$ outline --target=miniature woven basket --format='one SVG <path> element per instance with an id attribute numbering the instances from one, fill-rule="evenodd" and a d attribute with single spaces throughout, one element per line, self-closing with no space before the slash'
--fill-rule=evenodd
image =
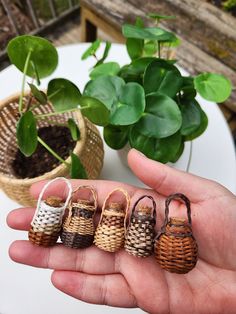
<path id="1" fill-rule="evenodd" d="M 46 247 L 52 246 L 56 243 L 60 233 L 62 225 L 62 221 L 65 210 L 71 197 L 72 191 L 71 185 L 69 181 L 63 177 L 59 177 L 52 180 L 47 183 L 42 190 L 39 196 L 36 211 L 31 223 L 31 227 L 28 236 L 30 241 L 35 244 Z M 54 204 L 47 203 L 47 200 L 42 200 L 44 194 L 47 188 L 53 183 L 59 180 L 65 181 L 68 191 L 67 200 L 63 204 L 62 199 L 52 198 L 49 199 L 53 200 Z M 57 199 L 61 201 L 55 204 Z"/>
<path id="2" fill-rule="evenodd" d="M 95 237 L 94 242 L 97 247 L 101 249 L 109 252 L 113 252 L 117 251 L 124 246 L 125 236 L 125 218 L 128 211 L 129 206 L 130 202 L 130 198 L 127 192 L 121 188 L 117 188 L 110 193 L 105 200 L 102 209 L 102 211 L 99 223 L 95 233 Z M 111 202 L 107 203 L 109 199 L 115 192 L 120 192 L 125 196 L 126 202 L 126 206 L 124 210 L 123 204 L 115 202 Z"/>
<path id="3" fill-rule="evenodd" d="M 156 204 L 152 196 L 144 195 L 137 200 L 133 207 L 132 211 L 127 228 L 125 239 L 125 250 L 130 254 L 139 257 L 147 257 L 153 254 L 153 247 L 155 234 L 156 212 Z M 152 202 L 152 208 L 145 205 L 141 205 L 136 209 L 139 202 L 145 198 L 149 198 Z"/>
<path id="4" fill-rule="evenodd" d="M 160 233 L 156 238 L 154 247 L 155 251 L 155 258 L 162 268 L 170 272 L 182 274 L 188 273 L 190 271 L 194 268 L 197 262 L 198 254 L 198 247 L 196 241 L 193 236 L 192 232 L 191 219 L 191 213 L 190 202 L 188 198 L 182 194 L 178 193 L 169 196 L 166 200 L 165 211 L 165 221 Z M 175 199 L 181 199 L 185 204 L 187 208 L 188 223 L 185 219 L 179 218 L 172 218 L 168 219 L 169 211 L 169 206 L 170 202 Z"/>
<path id="5" fill-rule="evenodd" d="M 68 168 L 63 164 L 61 164 L 51 171 L 44 174 L 44 175 L 28 179 L 19 179 L 15 177 L 11 166 L 18 148 L 16 137 L 16 124 L 19 117 L 18 108 L 19 93 L 0 102 L 0 145 L 1 149 L 0 160 L 0 188 L 12 199 L 22 205 L 27 206 L 35 206 L 36 202 L 30 194 L 29 190 L 31 185 L 42 180 L 50 180 L 57 177 L 68 177 L 69 175 Z M 103 165 L 104 152 L 103 147 L 103 142 L 97 129 L 90 121 L 83 117 L 79 110 L 74 112 L 60 114 L 50 117 L 51 121 L 65 124 L 69 118 L 73 118 L 79 127 L 80 133 L 80 140 L 77 142 L 73 152 L 80 157 L 82 163 L 86 170 L 89 179 L 96 179 L 99 175 Z M 32 111 L 36 114 L 44 114 L 52 112 L 54 108 L 49 104 L 39 106 Z M 38 120 L 38 127 L 45 127 L 51 124 L 43 119 Z M 70 156 L 65 162 L 70 163 Z"/>
<path id="6" fill-rule="evenodd" d="M 79 199 L 75 203 L 71 200 L 68 207 L 69 211 L 68 217 L 65 219 L 62 230 L 61 237 L 60 235 L 62 241 L 65 246 L 73 248 L 85 248 L 90 246 L 93 244 L 95 228 L 94 227 L 93 217 L 97 208 L 97 195 L 95 191 L 92 187 L 88 186 L 79 186 L 73 193 L 73 194 L 78 191 L 84 189 L 88 189 L 91 193 L 93 197 L 93 203 L 90 202 L 92 201 Z"/>

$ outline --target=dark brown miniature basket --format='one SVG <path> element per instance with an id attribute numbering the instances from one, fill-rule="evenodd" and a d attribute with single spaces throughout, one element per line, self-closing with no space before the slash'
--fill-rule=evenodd
<path id="1" fill-rule="evenodd" d="M 160 233 L 156 238 L 154 247 L 155 251 L 155 256 L 157 261 L 162 268 L 170 272 L 182 274 L 188 273 L 190 271 L 194 268 L 197 262 L 198 254 L 198 247 L 196 241 L 193 236 L 192 232 L 191 219 L 191 215 L 190 202 L 188 198 L 182 194 L 178 193 L 169 196 L 166 200 L 165 215 L 165 221 Z M 174 199 L 180 199 L 185 203 L 187 208 L 188 222 L 184 219 L 180 218 L 170 218 L 168 221 L 169 209 L 169 203 Z"/>
<path id="2" fill-rule="evenodd" d="M 109 252 L 113 252 L 117 251 L 124 246 L 125 236 L 125 220 L 126 214 L 128 210 L 130 202 L 130 198 L 127 192 L 121 188 L 117 188 L 110 193 L 105 200 L 102 209 L 102 211 L 99 223 L 95 233 L 95 237 L 94 242 L 97 247 L 101 249 Z M 108 199 L 110 198 L 113 193 L 118 192 L 116 191 L 122 192 L 126 199 L 126 207 L 124 210 L 123 204 L 115 202 L 111 202 L 107 204 Z"/>
<path id="3" fill-rule="evenodd" d="M 147 257 L 153 254 L 153 249 L 155 233 L 156 213 L 156 204 L 152 196 L 144 195 L 137 200 L 133 207 L 126 233 L 125 238 L 125 250 L 130 254 L 139 257 Z M 137 204 L 144 198 L 149 198 L 152 202 L 152 208 L 145 205 L 141 205 L 136 209 Z"/>
<path id="4" fill-rule="evenodd" d="M 85 248 L 90 246 L 93 244 L 95 228 L 94 227 L 93 217 L 97 208 L 97 195 L 95 191 L 92 187 L 88 186 L 79 186 L 74 192 L 75 194 L 78 190 L 87 189 L 90 191 L 93 197 L 93 201 L 85 200 L 81 200 L 79 199 L 75 202 L 71 201 L 69 204 L 69 213 L 63 225 L 62 232 L 60 236 L 62 241 L 65 246 L 73 248 Z"/>
<path id="5" fill-rule="evenodd" d="M 39 197 L 35 214 L 32 220 L 31 225 L 28 236 L 30 241 L 35 244 L 46 247 L 52 246 L 56 243 L 60 233 L 62 224 L 62 220 L 64 213 L 66 207 L 71 196 L 71 187 L 70 183 L 67 179 L 63 178 L 57 178 L 50 181 L 45 185 L 41 192 Z M 49 185 L 58 180 L 63 180 L 66 182 L 68 190 L 68 196 L 66 201 L 62 203 L 62 199 L 55 197 L 49 197 L 45 200 L 41 200 L 45 191 Z"/>

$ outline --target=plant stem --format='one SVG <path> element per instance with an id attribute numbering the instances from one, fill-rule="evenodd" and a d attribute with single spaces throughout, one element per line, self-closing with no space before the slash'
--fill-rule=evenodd
<path id="1" fill-rule="evenodd" d="M 66 110 L 58 112 L 52 112 L 45 114 L 35 115 L 35 118 L 40 119 L 45 117 L 54 116 L 56 115 L 65 113 L 70 112 L 76 111 L 80 108 L 76 108 L 74 109 Z"/>
<path id="2" fill-rule="evenodd" d="M 64 123 L 59 123 L 55 121 L 53 121 L 49 119 L 46 117 L 45 117 L 42 119 L 50 123 L 51 124 L 55 124 L 53 125 L 68 127 L 68 125 Z"/>
<path id="3" fill-rule="evenodd" d="M 21 93 L 19 101 L 19 112 L 22 113 L 24 91 L 25 87 L 26 75 L 28 68 L 31 55 L 32 51 L 33 50 L 29 50 L 25 63 L 23 73 L 23 77 L 22 84 Z"/>
<path id="4" fill-rule="evenodd" d="M 192 158 L 193 143 L 193 141 L 191 141 L 190 144 L 190 148 L 189 157 L 186 169 L 186 172 L 189 172 L 189 170 Z"/>
<path id="5" fill-rule="evenodd" d="M 69 164 L 63 159 L 53 150 L 38 136 L 37 138 L 39 143 L 44 147 L 57 159 L 62 163 L 64 163 L 68 168 L 69 166 Z"/>

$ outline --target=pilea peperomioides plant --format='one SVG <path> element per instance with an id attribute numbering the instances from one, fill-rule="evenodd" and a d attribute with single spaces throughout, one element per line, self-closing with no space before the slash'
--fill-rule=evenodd
<path id="1" fill-rule="evenodd" d="M 149 14 L 149 17 L 156 21 L 156 27 L 145 27 L 143 22 L 139 17 L 134 25 L 124 25 L 122 29 L 126 42 L 127 51 L 131 59 L 130 63 L 121 67 L 117 62 L 104 62 L 110 49 L 110 44 L 106 43 L 103 56 L 99 61 L 95 55 L 100 45 L 99 39 L 89 47 L 82 57 L 84 59 L 94 55 L 97 61 L 90 74 L 91 79 L 86 85 L 80 103 L 81 107 L 96 109 L 96 115 L 94 110 L 83 110 L 84 114 L 94 123 L 104 127 L 104 139 L 109 146 L 114 149 L 121 149 L 128 143 L 133 147 L 144 153 L 149 158 L 163 162 L 177 162 L 184 149 L 184 142 L 192 140 L 201 135 L 207 127 L 208 121 L 207 117 L 196 99 L 197 92 L 207 100 L 215 102 L 223 102 L 228 98 L 231 92 L 231 82 L 222 75 L 210 73 L 203 73 L 196 76 L 183 76 L 176 65 L 176 60 L 170 59 L 171 49 L 180 43 L 179 39 L 172 33 L 157 26 L 160 19 L 172 19 L 174 16 L 164 16 L 156 14 Z"/>
<path id="2" fill-rule="evenodd" d="M 62 158 L 39 136 L 38 132 L 37 121 L 42 119 L 46 121 L 51 125 L 59 125 L 49 118 L 62 113 L 78 110 L 78 106 L 81 95 L 79 89 L 69 80 L 62 78 L 51 79 L 45 92 L 39 89 L 40 80 L 52 74 L 56 68 L 58 63 L 58 56 L 56 48 L 47 40 L 36 36 L 23 35 L 15 38 L 10 41 L 7 48 L 8 55 L 12 64 L 14 64 L 23 74 L 22 87 L 19 99 L 19 118 L 16 131 L 17 141 L 20 151 L 26 156 L 31 156 L 36 150 L 38 143 L 42 145 L 58 160 L 66 165 L 69 169 L 71 178 L 86 178 L 87 174 L 78 156 L 71 152 L 71 163 L 69 164 Z M 73 140 L 76 141 L 80 139 L 80 131 L 75 121 L 70 117 L 67 122 L 63 126 L 69 128 Z M 36 108 L 47 104 L 49 101 L 53 107 L 53 112 L 42 114 L 36 114 Z M 31 91 L 28 95 L 25 92 L 27 76 L 32 78 L 32 82 L 28 83 Z"/>

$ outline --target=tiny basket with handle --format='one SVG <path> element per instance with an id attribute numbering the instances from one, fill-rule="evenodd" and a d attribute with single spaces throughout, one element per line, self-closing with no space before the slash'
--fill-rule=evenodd
<path id="1" fill-rule="evenodd" d="M 198 254 L 198 248 L 197 243 L 192 233 L 191 211 L 189 199 L 184 195 L 180 193 L 170 195 L 166 200 L 165 209 L 165 219 L 164 224 L 159 235 L 156 237 L 154 246 L 155 254 L 155 258 L 162 268 L 170 272 L 182 274 L 188 273 L 190 271 L 194 268 L 197 262 Z M 185 204 L 187 209 L 188 223 L 185 219 L 181 218 L 172 217 L 168 220 L 169 210 L 169 206 L 170 202 L 175 199 L 182 200 Z"/>
<path id="2" fill-rule="evenodd" d="M 103 250 L 110 252 L 116 252 L 124 246 L 125 236 L 125 218 L 128 211 L 129 206 L 130 202 L 130 198 L 128 194 L 124 189 L 120 188 L 115 188 L 112 192 L 108 194 L 103 204 L 102 211 L 99 223 L 95 233 L 95 237 L 94 242 L 97 247 Z M 124 208 L 123 204 L 115 202 L 111 202 L 107 203 L 110 198 L 115 192 L 121 192 L 125 196 L 126 202 L 126 207 Z"/>
<path id="3" fill-rule="evenodd" d="M 155 234 L 156 214 L 156 204 L 152 196 L 144 195 L 137 200 L 134 205 L 132 211 L 128 224 L 127 229 L 125 236 L 125 250 L 130 254 L 139 257 L 147 257 L 153 254 L 153 247 Z M 137 207 L 138 203 L 145 198 L 149 198 L 152 202 L 152 208 L 141 204 Z"/>
<path id="4" fill-rule="evenodd" d="M 60 236 L 63 244 L 68 247 L 75 248 L 85 248 L 90 246 L 93 244 L 94 236 L 95 229 L 93 220 L 95 212 L 97 208 L 97 196 L 96 192 L 92 187 L 88 186 L 80 186 L 72 193 L 74 194 L 80 190 L 84 190 L 85 189 L 89 190 L 93 197 L 93 201 L 87 200 L 79 199 L 75 202 L 71 199 L 68 207 L 69 213 L 63 224 L 62 231 Z"/>
<path id="5" fill-rule="evenodd" d="M 31 225 L 28 236 L 30 241 L 35 244 L 42 246 L 47 247 L 55 245 L 59 236 L 61 229 L 63 216 L 66 208 L 71 197 L 72 191 L 71 185 L 69 181 L 63 177 L 59 177 L 52 180 L 47 183 L 42 190 L 39 196 L 36 209 L 35 214 L 32 220 Z M 44 194 L 47 189 L 53 182 L 61 180 L 65 182 L 68 190 L 68 194 L 65 202 L 62 201 L 62 199 L 55 197 L 49 197 L 45 200 L 42 200 Z"/>

